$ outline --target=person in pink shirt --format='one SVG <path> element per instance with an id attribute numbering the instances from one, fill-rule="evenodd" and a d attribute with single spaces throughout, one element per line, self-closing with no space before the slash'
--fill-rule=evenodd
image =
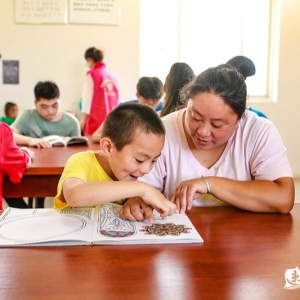
<path id="1" fill-rule="evenodd" d="M 0 122 L 0 210 L 3 210 L 2 203 L 3 205 L 2 192 L 2 187 L 3 175 L 8 175 L 11 181 L 16 182 L 14 183 L 20 182 L 21 179 L 25 170 L 31 166 L 31 162 L 34 156 L 34 152 L 29 149 L 25 147 L 19 148 L 14 141 L 13 136 L 12 130 L 6 123 Z M 15 198 L 18 200 L 20 198 Z M 12 197 L 10 200 L 12 201 Z"/>
<path id="2" fill-rule="evenodd" d="M 103 52 L 95 47 L 91 47 L 85 51 L 85 59 L 90 69 L 87 73 L 82 94 L 82 118 L 80 122 L 80 127 L 85 136 L 91 136 L 103 122 L 110 111 L 118 105 L 119 101 L 119 92 L 116 79 L 108 70 L 106 66 L 103 62 Z"/>
<path id="3" fill-rule="evenodd" d="M 292 171 L 287 157 L 286 150 L 281 137 L 271 120 L 259 117 L 254 113 L 246 109 L 247 88 L 243 77 L 235 68 L 227 65 L 221 65 L 202 72 L 197 78 L 184 87 L 181 93 L 183 100 L 187 101 L 187 107 L 168 115 L 162 119 L 166 129 L 166 139 L 162 153 L 153 169 L 141 179 L 157 188 L 169 199 L 176 203 L 178 211 L 182 213 L 194 206 L 209 205 L 231 205 L 247 211 L 286 214 L 291 210 L 294 204 L 295 191 Z M 132 198 L 127 200 L 120 212 L 121 217 L 130 220 L 140 220 L 152 218 L 152 208 L 144 203 L 140 198 Z"/>

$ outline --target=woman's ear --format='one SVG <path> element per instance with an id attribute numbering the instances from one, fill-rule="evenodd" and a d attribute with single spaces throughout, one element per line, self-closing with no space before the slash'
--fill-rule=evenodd
<path id="1" fill-rule="evenodd" d="M 114 145 L 112 141 L 107 137 L 105 137 L 100 140 L 100 150 L 104 153 L 108 155 L 112 154 L 111 153 L 111 151 Z"/>

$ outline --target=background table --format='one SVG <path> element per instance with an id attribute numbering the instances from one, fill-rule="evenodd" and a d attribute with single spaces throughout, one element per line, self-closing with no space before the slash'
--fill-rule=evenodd
<path id="1" fill-rule="evenodd" d="M 285 290 L 285 270 L 295 268 L 300 265 L 300 204 L 296 204 L 291 213 L 286 215 L 250 213 L 230 207 L 215 207 L 193 208 L 188 215 L 204 240 L 204 244 L 148 245 L 45 247 L 9 248 L 0 248 L 0 299 L 147 299 L 187 300 L 194 299 L 228 299 L 232 300 L 257 299 L 300 299 L 300 289 L 292 290 Z"/>
<path id="2" fill-rule="evenodd" d="M 66 147 L 54 147 L 46 149 L 31 148 L 36 154 L 30 169 L 26 170 L 20 183 L 15 184 L 9 180 L 8 176 L 4 176 L 3 181 L 3 198 L 30 197 L 51 197 L 56 195 L 57 191 L 57 185 L 64 168 L 66 162 L 69 157 L 77 152 L 89 150 L 95 150 L 99 149 L 99 144 L 90 143 L 89 145 L 74 145 Z"/>

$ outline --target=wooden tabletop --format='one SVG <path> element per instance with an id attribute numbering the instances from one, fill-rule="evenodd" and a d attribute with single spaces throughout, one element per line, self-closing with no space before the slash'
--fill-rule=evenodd
<path id="1" fill-rule="evenodd" d="M 99 150 L 99 143 L 90 143 L 87 145 L 74 145 L 66 147 L 54 147 L 45 149 L 29 148 L 35 152 L 35 157 L 33 161 L 32 165 L 30 169 L 26 170 L 24 175 L 52 175 L 61 174 L 68 158 L 74 154 L 78 152 L 89 150 Z"/>
<path id="2" fill-rule="evenodd" d="M 54 147 L 46 149 L 31 148 L 36 153 L 31 168 L 25 171 L 25 172 L 20 183 L 14 183 L 9 180 L 8 176 L 4 176 L 3 181 L 3 197 L 6 198 L 29 197 L 52 197 L 56 195 L 58 182 L 63 171 L 65 165 L 69 157 L 78 152 L 90 150 L 99 150 L 99 143 L 90 143 L 87 145 L 74 145 L 66 147 Z"/>
<path id="3" fill-rule="evenodd" d="M 290 215 L 250 213 L 230 207 L 213 207 L 193 208 L 188 215 L 204 240 L 204 244 L 150 245 L 96 246 L 0 248 L 0 299 L 144 299 L 170 299 L 175 300 L 188 299 L 228 299 L 232 300 L 257 299 L 300 299 L 300 288 L 292 290 L 285 289 L 285 271 L 300 266 L 300 204 L 296 204 Z"/>

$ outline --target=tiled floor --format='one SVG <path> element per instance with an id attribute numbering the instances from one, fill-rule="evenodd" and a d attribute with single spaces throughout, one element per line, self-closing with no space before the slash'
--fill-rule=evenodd
<path id="1" fill-rule="evenodd" d="M 300 178 L 294 180 L 295 182 L 295 188 L 296 192 L 295 197 L 295 201 L 296 203 L 300 203 Z M 51 197 L 47 197 L 45 200 L 45 207 L 47 208 L 51 208 L 53 205 L 53 198 Z M 4 200 L 4 208 L 8 207 L 7 206 Z M 25 197 L 25 201 L 27 200 Z"/>

